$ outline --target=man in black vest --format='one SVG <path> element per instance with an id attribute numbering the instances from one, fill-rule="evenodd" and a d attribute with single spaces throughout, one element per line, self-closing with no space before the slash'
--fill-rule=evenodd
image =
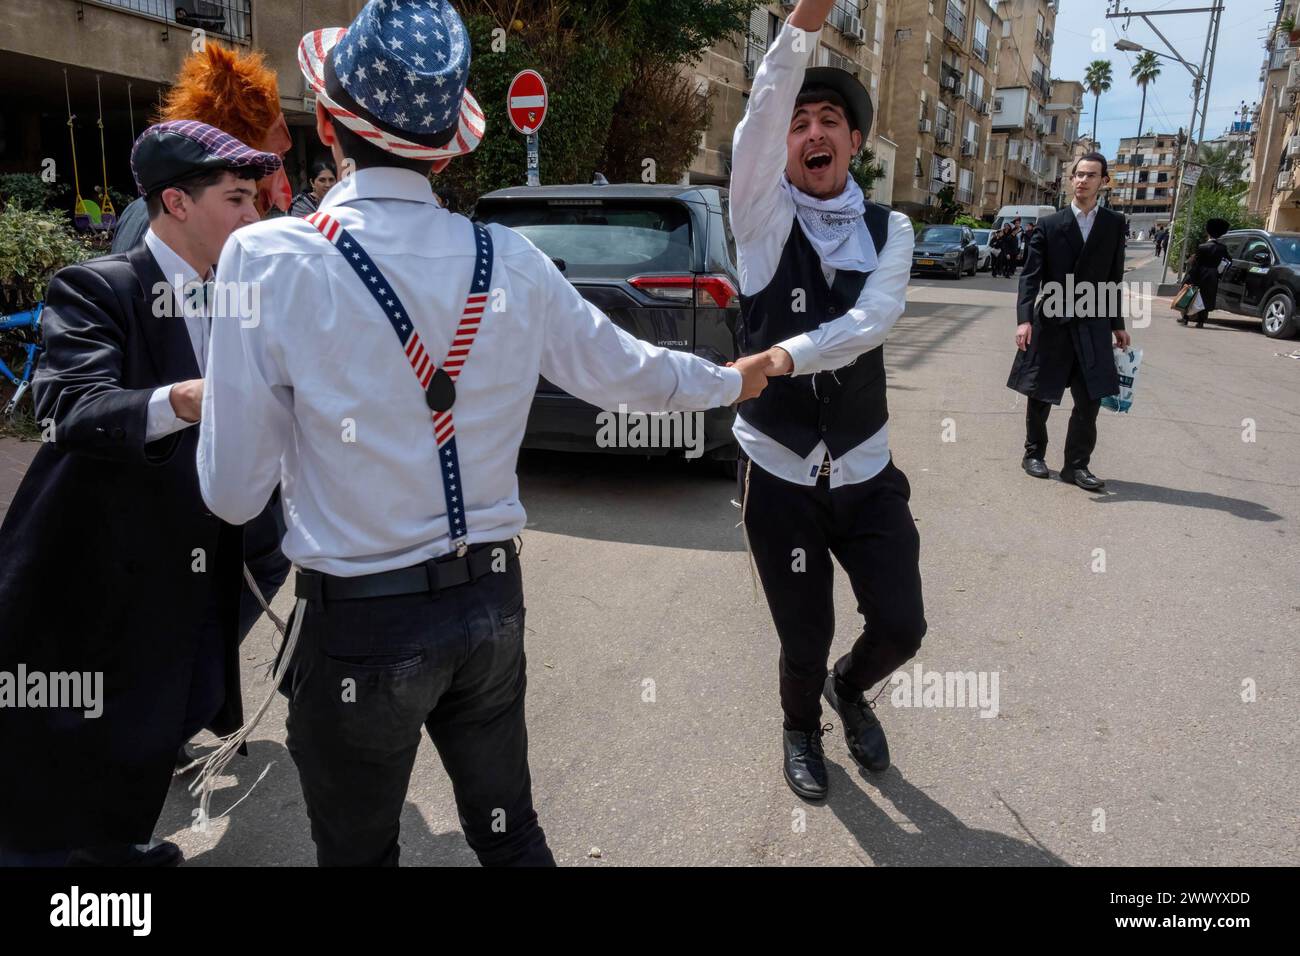
<path id="1" fill-rule="evenodd" d="M 916 653 L 925 629 L 919 569 L 919 537 L 908 506 L 909 482 L 889 456 L 883 341 L 904 308 L 914 234 L 907 217 L 867 201 L 847 170 L 870 128 L 873 107 L 868 93 L 850 73 L 829 67 L 804 69 L 833 0 L 800 0 L 759 67 L 747 112 L 735 135 L 730 205 L 741 279 L 741 352 L 767 355 L 773 377 L 763 395 L 741 405 L 734 432 L 742 448 L 742 511 L 747 537 L 780 639 L 780 695 L 784 718 L 784 777 L 794 792 L 808 799 L 824 798 L 828 784 L 822 748 L 821 695 L 841 715 L 850 753 L 863 766 L 879 772 L 890 763 L 884 733 L 863 693 Z M 834 631 L 832 554 L 847 572 L 867 625 L 850 650 L 827 672 Z"/>
<path id="2" fill-rule="evenodd" d="M 1022 468 L 1034 478 L 1050 477 L 1044 458 L 1048 440 L 1046 422 L 1052 405 L 1058 404 L 1068 384 L 1074 403 L 1067 434 L 1061 480 L 1095 492 L 1105 486 L 1087 467 L 1096 442 L 1096 421 L 1102 397 L 1119 393 L 1119 381 L 1110 339 L 1113 332 L 1115 347 L 1127 348 L 1131 339 L 1125 330 L 1118 292 L 1124 274 L 1126 225 L 1122 216 L 1098 205 L 1098 193 L 1108 181 L 1106 158 L 1094 151 L 1077 159 L 1071 178 L 1074 198 L 1070 206 L 1042 219 L 1032 234 L 1026 264 L 1020 280 L 1016 342 L 1018 350 L 1007 386 L 1027 396 L 1026 439 Z"/>

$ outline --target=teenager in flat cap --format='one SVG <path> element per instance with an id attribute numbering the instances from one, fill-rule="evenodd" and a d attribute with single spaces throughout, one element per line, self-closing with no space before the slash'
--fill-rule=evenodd
<path id="1" fill-rule="evenodd" d="M 178 748 L 201 728 L 227 734 L 242 723 L 237 652 L 243 529 L 212 514 L 201 499 L 195 460 L 210 320 L 201 291 L 230 232 L 257 220 L 255 183 L 278 170 L 281 161 L 205 124 L 187 121 L 153 125 L 136 140 L 130 163 L 151 220 L 142 244 L 130 251 L 67 267 L 52 278 L 43 315 L 47 351 L 33 385 L 36 413 L 48 437 L 23 478 L 0 533 L 0 673 L 27 673 L 24 707 L 6 699 L 0 711 L 0 851 L 0 860 L 11 863 L 156 866 L 178 864 L 181 853 L 173 843 L 151 844 L 151 835 L 167 794 Z M 53 699 L 33 702 L 38 680 L 49 690 L 58 674 L 80 676 L 81 707 Z"/>

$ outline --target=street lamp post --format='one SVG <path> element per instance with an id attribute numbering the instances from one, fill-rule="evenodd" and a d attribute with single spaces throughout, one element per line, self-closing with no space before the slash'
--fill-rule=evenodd
<path id="1" fill-rule="evenodd" d="M 1115 0 L 1112 12 L 1105 15 L 1110 18 L 1139 16 L 1164 43 L 1173 55 L 1152 51 L 1126 38 L 1115 41 L 1116 49 L 1133 52 L 1144 51 L 1179 62 L 1188 70 L 1193 80 L 1193 107 L 1180 165 L 1179 185 L 1170 219 L 1171 223 L 1176 222 L 1188 162 L 1191 158 L 1192 130 L 1195 125 L 1198 109 L 1200 110 L 1200 127 L 1195 141 L 1198 145 L 1203 142 L 1220 20 L 1224 8 L 1221 2 L 1203 8 L 1151 11 L 1120 10 L 1119 0 Z M 1150 16 L 1188 13 L 1207 12 L 1211 13 L 1201 64 L 1199 68 L 1186 61 L 1151 21 Z M 1195 204 L 1194 187 L 1187 202 L 1188 210 L 1179 260 L 1180 264 L 1185 262 L 1187 246 Z M 1167 253 L 1162 266 L 1162 285 L 1167 275 L 1169 258 Z M 1204 84 L 1204 107 L 1200 104 Z"/>

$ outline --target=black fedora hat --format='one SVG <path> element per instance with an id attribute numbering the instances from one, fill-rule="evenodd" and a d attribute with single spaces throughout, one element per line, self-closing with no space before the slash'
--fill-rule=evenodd
<path id="1" fill-rule="evenodd" d="M 804 80 L 800 92 L 817 87 L 826 87 L 838 93 L 846 104 L 851 125 L 860 132 L 864 138 L 870 133 L 874 110 L 869 92 L 853 74 L 843 69 L 827 66 L 809 67 L 805 72 Z"/>

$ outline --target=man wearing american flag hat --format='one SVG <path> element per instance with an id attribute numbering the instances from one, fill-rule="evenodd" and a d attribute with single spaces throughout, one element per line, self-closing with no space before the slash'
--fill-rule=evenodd
<path id="1" fill-rule="evenodd" d="M 483 864 L 548 865 L 554 862 L 533 808 L 524 716 L 524 602 L 514 537 L 525 527 L 514 466 L 538 375 L 607 410 L 622 405 L 642 411 L 702 410 L 759 394 L 767 379 L 757 358 L 726 369 L 695 356 L 654 347 L 622 332 L 575 291 L 547 256 L 508 228 L 477 225 L 438 206 L 427 177 L 476 147 L 484 133 L 484 114 L 466 87 L 471 47 L 461 19 L 445 0 L 371 0 L 349 28 L 310 32 L 300 43 L 299 63 L 317 98 L 317 130 L 341 171 L 352 168 L 307 220 L 277 219 L 240 230 L 221 254 L 218 281 L 257 283 L 262 298 L 258 322 L 223 322 L 213 332 L 198 461 L 202 492 L 213 512 L 226 518 L 253 514 L 280 481 L 288 529 L 283 548 L 298 567 L 294 621 L 276 672 L 289 699 L 288 747 L 297 763 L 321 865 L 396 865 L 400 815 L 423 726 L 428 732 L 452 781 L 464 834 Z"/>

